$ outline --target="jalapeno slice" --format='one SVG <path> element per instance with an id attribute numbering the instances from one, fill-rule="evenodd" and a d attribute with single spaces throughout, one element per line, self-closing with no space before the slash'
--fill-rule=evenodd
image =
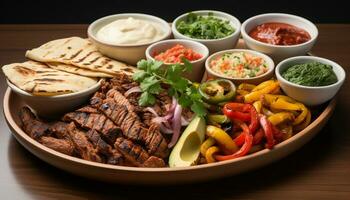
<path id="1" fill-rule="evenodd" d="M 201 84 L 199 88 L 199 91 L 205 101 L 209 103 L 216 104 L 223 102 L 232 100 L 235 96 L 236 92 L 236 88 L 234 84 L 230 81 L 225 79 L 214 79 L 216 80 L 211 80 Z"/>

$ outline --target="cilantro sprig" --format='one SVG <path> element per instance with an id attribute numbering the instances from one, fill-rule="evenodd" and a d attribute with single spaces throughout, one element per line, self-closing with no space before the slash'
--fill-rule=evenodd
<path id="1" fill-rule="evenodd" d="M 190 12 L 183 21 L 180 21 L 176 26 L 177 29 L 180 33 L 192 38 L 201 39 L 218 39 L 223 38 L 235 32 L 235 29 L 231 26 L 229 21 L 228 20 L 224 20 L 214 16 L 215 15 L 211 12 L 208 13 L 208 16 L 204 16 L 200 15 Z"/>
<path id="2" fill-rule="evenodd" d="M 189 108 L 199 116 L 204 116 L 207 112 L 205 107 L 203 103 L 202 97 L 197 89 L 191 81 L 181 76 L 183 72 L 188 72 L 192 70 L 192 64 L 187 60 L 183 58 L 183 64 L 173 64 L 165 68 L 161 66 L 164 64 L 160 61 L 142 60 L 137 63 L 137 67 L 140 71 L 134 73 L 133 78 L 135 81 L 139 82 L 142 93 L 139 100 L 139 105 L 144 106 L 153 105 L 156 100 L 156 95 L 165 90 L 161 85 L 164 84 L 168 86 L 167 92 L 170 96 L 174 96 L 178 101 L 181 106 Z"/>

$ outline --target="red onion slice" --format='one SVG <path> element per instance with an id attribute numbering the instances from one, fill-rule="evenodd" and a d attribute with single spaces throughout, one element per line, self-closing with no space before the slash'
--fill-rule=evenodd
<path id="1" fill-rule="evenodd" d="M 134 86 L 136 87 L 133 87 L 128 90 L 124 93 L 125 98 L 126 97 L 133 93 L 138 92 L 142 92 L 140 87 L 138 86 Z"/>
<path id="2" fill-rule="evenodd" d="M 176 143 L 177 142 L 180 135 L 181 127 L 181 118 L 182 108 L 181 106 L 177 104 L 177 106 L 175 108 L 174 115 L 172 119 L 172 123 L 173 133 L 171 140 L 171 141 L 168 145 L 169 148 L 173 147 Z"/>
<path id="3" fill-rule="evenodd" d="M 148 107 L 143 110 L 150 112 L 157 117 L 159 117 L 158 113 L 151 107 Z"/>

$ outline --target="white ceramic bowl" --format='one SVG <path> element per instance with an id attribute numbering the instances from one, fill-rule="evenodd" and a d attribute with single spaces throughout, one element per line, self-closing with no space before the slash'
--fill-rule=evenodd
<path id="1" fill-rule="evenodd" d="M 201 82 L 205 69 L 204 67 L 205 61 L 207 58 L 209 54 L 209 52 L 208 48 L 204 45 L 198 42 L 189 40 L 179 39 L 173 39 L 169 40 L 166 40 L 155 43 L 149 46 L 146 50 L 146 58 L 151 60 L 155 60 L 153 56 L 157 53 L 160 53 L 165 51 L 173 47 L 177 44 L 182 44 L 185 48 L 189 48 L 198 53 L 202 55 L 202 58 L 199 59 L 194 61 L 191 61 L 193 67 L 191 72 L 186 72 L 182 75 L 190 80 L 196 82 Z M 167 66 L 166 63 L 165 66 Z"/>
<path id="2" fill-rule="evenodd" d="M 344 69 L 338 64 L 330 60 L 323 58 L 311 56 L 297 56 L 299 57 L 294 57 L 284 60 L 277 65 L 275 72 L 278 80 L 283 91 L 289 96 L 307 105 L 312 106 L 319 105 L 326 102 L 334 97 L 342 85 L 345 79 L 346 75 Z M 308 86 L 304 86 L 300 85 L 290 82 L 283 78 L 281 74 L 290 67 L 297 64 L 309 63 L 310 62 L 316 62 L 314 61 L 326 64 L 331 65 L 339 81 L 331 85 L 314 87 Z"/>
<path id="3" fill-rule="evenodd" d="M 223 78 L 231 80 L 236 84 L 239 84 L 244 82 L 246 83 L 257 84 L 266 80 L 271 79 L 273 75 L 274 67 L 275 66 L 273 60 L 268 56 L 262 53 L 256 51 L 245 49 L 229 49 L 231 50 L 226 50 L 218 52 L 208 57 L 205 64 L 207 73 L 208 73 L 209 77 L 219 78 Z M 244 52 L 260 57 L 264 59 L 267 65 L 268 69 L 268 71 L 258 76 L 250 78 L 234 78 L 223 75 L 216 72 L 212 70 L 210 66 L 210 62 L 214 59 L 226 53 L 237 53 L 239 52 Z"/>
<path id="4" fill-rule="evenodd" d="M 46 118 L 54 118 L 58 116 L 63 113 L 74 110 L 75 109 L 88 101 L 92 94 L 96 92 L 100 88 L 102 79 L 91 87 L 81 91 L 72 93 L 59 95 L 55 96 L 36 96 L 22 90 L 16 86 L 12 84 L 8 79 L 7 83 L 11 90 L 22 98 L 24 102 L 34 110 L 39 116 L 43 116 Z"/>
<path id="5" fill-rule="evenodd" d="M 125 62 L 132 65 L 136 65 L 137 62 L 145 57 L 145 51 L 148 46 L 153 43 L 169 38 L 171 35 L 171 29 L 168 23 L 162 19 L 151 15 L 134 13 L 125 13 L 123 14 L 119 14 L 107 16 L 99 19 L 90 24 L 88 28 L 88 36 L 91 41 L 96 45 L 99 51 L 103 54 L 114 59 Z M 159 24 L 163 30 L 164 36 L 157 40 L 148 43 L 132 45 L 117 45 L 104 42 L 100 40 L 96 37 L 97 32 L 104 26 L 116 20 L 130 18 L 128 17 L 132 17 L 136 19 L 140 19 L 148 21 Z"/>
<path id="6" fill-rule="evenodd" d="M 288 57 L 304 55 L 311 50 L 317 39 L 318 35 L 318 29 L 313 23 L 306 19 L 298 16 L 288 14 L 278 13 L 269 13 L 255 16 L 248 19 L 242 24 L 241 33 L 247 47 L 254 50 L 264 53 L 272 57 L 276 61 L 280 61 Z M 312 39 L 304 43 L 296 45 L 290 45 L 286 46 L 269 44 L 256 40 L 249 36 L 250 31 L 257 26 L 269 22 L 273 22 L 286 23 L 303 29 L 309 33 Z"/>
<path id="7" fill-rule="evenodd" d="M 172 29 L 174 37 L 174 38 L 179 39 L 186 39 L 196 41 L 201 43 L 207 46 L 209 50 L 210 54 L 223 50 L 227 49 L 231 49 L 235 47 L 239 38 L 240 34 L 241 24 L 239 20 L 235 17 L 226 13 L 218 11 L 210 10 L 201 10 L 199 11 L 195 11 L 191 12 L 194 13 L 198 15 L 208 16 L 208 13 L 213 13 L 213 16 L 222 19 L 227 20 L 231 23 L 230 24 L 235 30 L 233 33 L 223 38 L 219 39 L 197 39 L 186 36 L 182 34 L 177 30 L 176 26 L 179 22 L 184 20 L 187 17 L 188 13 L 186 13 L 178 17 L 173 21 L 172 25 Z"/>

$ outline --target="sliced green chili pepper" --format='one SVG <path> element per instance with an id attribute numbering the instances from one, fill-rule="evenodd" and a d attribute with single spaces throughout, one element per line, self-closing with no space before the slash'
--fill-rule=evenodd
<path id="1" fill-rule="evenodd" d="M 209 114 L 208 116 L 208 120 L 209 124 L 215 125 L 218 124 L 222 124 L 230 122 L 229 118 L 225 115 L 213 114 Z"/>
<path id="2" fill-rule="evenodd" d="M 235 96 L 236 92 L 236 90 L 235 86 L 231 81 L 223 79 L 214 79 L 216 80 L 211 80 L 201 84 L 199 88 L 200 93 L 203 97 L 205 101 L 209 103 L 216 104 L 223 102 L 232 100 Z"/>

